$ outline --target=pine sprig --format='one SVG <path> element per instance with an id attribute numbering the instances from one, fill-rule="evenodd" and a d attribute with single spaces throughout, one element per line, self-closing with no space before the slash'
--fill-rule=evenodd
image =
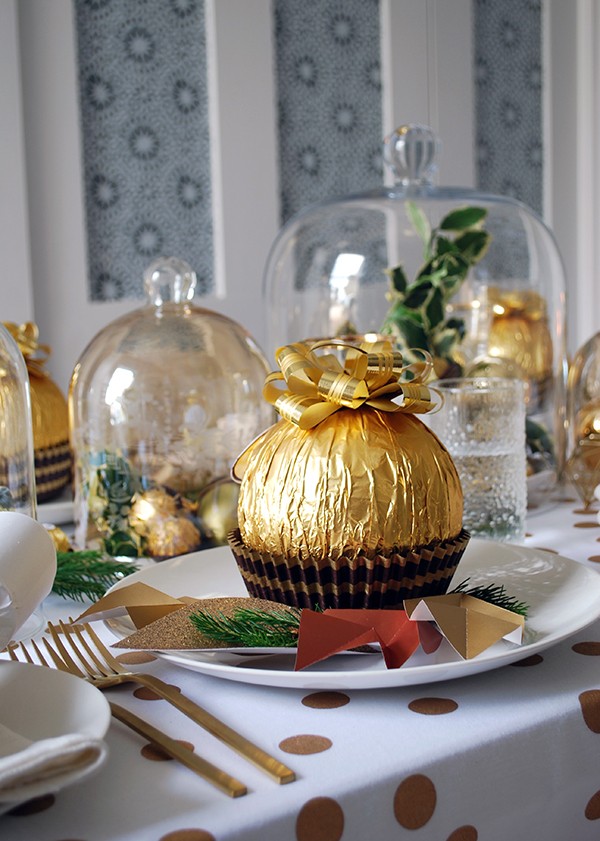
<path id="1" fill-rule="evenodd" d="M 246 608 L 238 608 L 229 618 L 221 612 L 216 614 L 200 611 L 192 613 L 190 619 L 196 630 L 214 641 L 237 647 L 296 647 L 300 620 L 300 610 L 290 608 L 285 610 L 269 611 Z"/>
<path id="2" fill-rule="evenodd" d="M 83 601 L 85 597 L 93 601 L 103 596 L 108 588 L 124 577 L 136 571 L 138 567 L 133 564 L 121 562 L 107 556 L 99 551 L 87 550 L 83 551 L 57 552 L 57 570 L 52 589 L 55 594 L 78 601 Z"/>
<path id="3" fill-rule="evenodd" d="M 467 578 L 451 591 L 451 593 L 459 593 L 477 598 L 499 607 L 513 612 L 526 618 L 529 608 L 527 603 L 519 601 L 514 597 L 507 595 L 504 585 L 490 584 L 485 586 L 481 585 L 467 588 L 467 583 L 471 579 Z"/>

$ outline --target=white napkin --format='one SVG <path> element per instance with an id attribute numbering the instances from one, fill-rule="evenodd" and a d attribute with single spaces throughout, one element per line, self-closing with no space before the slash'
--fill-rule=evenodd
<path id="1" fill-rule="evenodd" d="M 0 804 L 20 802 L 58 790 L 73 781 L 95 770 L 106 759 L 107 747 L 103 741 L 74 733 L 33 742 L 0 723 Z"/>

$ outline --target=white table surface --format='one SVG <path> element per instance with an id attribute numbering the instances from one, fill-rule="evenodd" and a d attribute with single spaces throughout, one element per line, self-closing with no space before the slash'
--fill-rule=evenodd
<path id="1" fill-rule="evenodd" d="M 108 691 L 108 696 L 161 727 L 174 737 L 192 743 L 200 754 L 247 783 L 249 795 L 233 800 L 173 761 L 153 761 L 143 756 L 144 740 L 114 721 L 107 735 L 109 760 L 97 775 L 0 819 L 1 841 L 235 841 L 360 841 L 382 839 L 473 841 L 597 839 L 600 831 L 600 658 L 600 621 L 539 655 L 527 666 L 511 666 L 452 681 L 396 689 L 332 692 L 316 707 L 307 705 L 311 691 L 253 686 L 202 675 L 157 660 L 138 668 L 158 674 L 283 760 L 298 773 L 296 782 L 280 787 L 162 700 L 144 700 L 132 684 Z M 554 551 L 600 570 L 600 528 L 596 513 L 582 513 L 574 494 L 564 494 L 562 499 L 543 511 L 529 513 L 525 545 Z M 298 755 L 285 752 L 279 744 L 293 736 L 316 736 L 326 750 Z M 79 612 L 82 607 L 52 596 L 43 606 L 49 619 Z M 589 643 L 587 655 L 572 650 L 577 642 Z M 108 631 L 98 622 L 102 636 L 113 641 Z M 298 740 L 309 747 L 316 740 Z M 447 711 L 431 715 L 436 706 Z"/>

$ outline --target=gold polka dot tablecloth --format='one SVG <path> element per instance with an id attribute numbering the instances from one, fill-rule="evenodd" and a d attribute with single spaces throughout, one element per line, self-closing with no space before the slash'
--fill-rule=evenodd
<path id="1" fill-rule="evenodd" d="M 192 672 L 147 656 L 120 655 L 133 667 L 156 673 L 248 736 L 297 771 L 297 781 L 281 787 L 150 692 L 128 685 L 109 691 L 109 697 L 158 725 L 184 745 L 245 782 L 250 793 L 233 801 L 116 722 L 108 732 L 109 761 L 95 776 L 53 795 L 23 805 L 0 818 L 1 841 L 350 841 L 409 839 L 416 841 L 594 840 L 600 837 L 600 621 L 551 648 L 498 670 L 442 682 L 381 690 L 343 690 L 315 685 L 312 689 L 272 688 L 234 682 Z M 600 528 L 596 511 L 584 512 L 575 497 L 566 495 L 545 509 L 529 513 L 525 545 L 565 555 L 600 571 Z M 53 597 L 44 605 L 49 619 L 72 614 L 78 607 Z M 97 630 L 108 640 L 113 639 L 101 624 Z"/>

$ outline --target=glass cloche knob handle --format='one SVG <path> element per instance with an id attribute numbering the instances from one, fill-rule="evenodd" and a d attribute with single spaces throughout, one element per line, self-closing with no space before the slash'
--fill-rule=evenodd
<path id="1" fill-rule="evenodd" d="M 431 182 L 431 177 L 436 167 L 436 157 L 440 147 L 439 139 L 429 127 L 417 124 L 409 124 L 400 127 L 384 139 L 384 160 L 394 173 L 396 181 L 405 184 L 413 183 L 422 184 Z"/>
<path id="2" fill-rule="evenodd" d="M 197 280 L 195 272 L 184 260 L 174 257 L 159 257 L 148 266 L 144 273 L 144 287 L 150 302 L 156 306 L 160 306 L 167 302 L 182 303 L 189 301 L 193 298 Z"/>

